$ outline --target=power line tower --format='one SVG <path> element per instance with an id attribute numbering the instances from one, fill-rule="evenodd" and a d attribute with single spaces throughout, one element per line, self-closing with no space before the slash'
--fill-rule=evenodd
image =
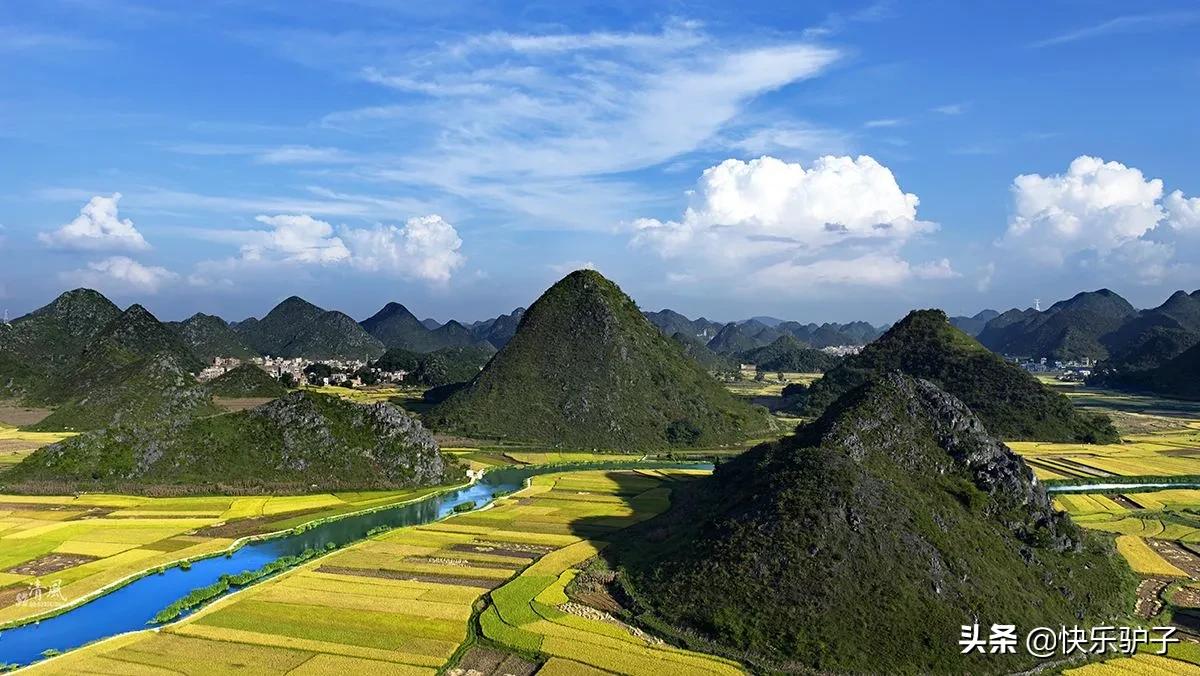
<path id="1" fill-rule="evenodd" d="M 1039 298 L 1035 298 L 1035 310 L 1040 312 L 1041 311 L 1040 304 L 1040 300 Z"/>

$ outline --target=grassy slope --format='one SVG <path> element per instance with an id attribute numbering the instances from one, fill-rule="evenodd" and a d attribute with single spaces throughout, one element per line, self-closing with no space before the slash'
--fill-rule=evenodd
<path id="1" fill-rule="evenodd" d="M 1028 373 L 987 350 L 974 339 L 950 325 L 943 312 L 935 310 L 922 310 L 911 313 L 879 339 L 865 347 L 859 354 L 848 357 L 811 386 L 807 407 L 809 413 L 818 413 L 843 394 L 863 384 L 874 375 L 895 371 L 930 380 L 962 400 L 978 415 L 990 432 L 1003 439 L 1103 443 L 1120 441 L 1107 416 L 1097 417 L 1077 411 L 1064 396 L 1049 390 Z"/>
<path id="2" fill-rule="evenodd" d="M 273 398 L 286 394 L 287 390 L 284 386 L 261 369 L 251 364 L 242 364 L 210 382 L 207 387 L 214 396 L 233 398 L 252 397 L 266 397 Z"/>
<path id="3" fill-rule="evenodd" d="M 767 414 L 737 401 L 644 318 L 632 300 L 610 281 L 592 271 L 576 271 L 552 287 L 527 311 L 515 336 L 470 384 L 437 407 L 429 416 L 432 426 L 473 436 L 539 441 L 563 446 L 641 451 L 669 446 L 668 427 L 676 431 L 674 441 L 696 445 L 736 442 L 767 427 Z"/>

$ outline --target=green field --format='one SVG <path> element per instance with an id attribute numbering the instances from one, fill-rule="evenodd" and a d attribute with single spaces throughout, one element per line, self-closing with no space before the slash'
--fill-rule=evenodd
<path id="1" fill-rule="evenodd" d="M 0 496 L 0 626 L 47 613 L 75 603 L 101 589 L 174 562 L 212 555 L 228 548 L 240 537 L 288 529 L 306 522 L 421 497 L 439 488 L 425 488 L 406 491 L 255 497 L 226 496 L 159 498 L 95 494 L 73 496 Z M 60 596 L 40 605 L 20 605 L 15 599 L 35 581 L 45 586 L 57 584 Z"/>
<path id="2" fill-rule="evenodd" d="M 485 639 L 546 661 L 546 674 L 627 673 L 743 673 L 735 663 L 642 639 L 618 625 L 587 619 L 558 609 L 567 600 L 562 591 L 573 569 L 605 545 L 604 537 L 666 509 L 671 484 L 697 475 L 696 471 L 579 471 L 537 477 L 528 488 L 501 499 L 490 509 L 455 516 L 438 523 L 390 531 L 324 557 L 217 602 L 164 630 L 117 637 L 32 667 L 31 674 L 207 673 L 240 670 L 260 674 L 384 673 L 435 674 L 460 653 L 460 647 L 475 639 L 470 628 L 476 614 Z"/>

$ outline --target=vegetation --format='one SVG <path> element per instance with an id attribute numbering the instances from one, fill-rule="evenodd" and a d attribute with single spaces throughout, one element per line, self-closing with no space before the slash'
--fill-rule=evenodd
<path id="1" fill-rule="evenodd" d="M 469 327 L 472 333 L 477 339 L 486 341 L 498 350 L 506 345 L 515 333 L 521 318 L 525 312 L 525 308 L 518 308 L 506 315 L 501 315 L 495 318 L 474 323 Z"/>
<path id="2" fill-rule="evenodd" d="M 738 358 L 741 362 L 753 364 L 761 371 L 780 371 L 810 373 L 822 373 L 832 368 L 840 362 L 839 358 L 806 346 L 790 335 L 783 335 L 769 345 L 738 353 Z"/>
<path id="3" fill-rule="evenodd" d="M 261 320 L 248 320 L 234 325 L 234 329 L 243 340 L 260 354 L 283 357 L 366 359 L 378 357 L 384 352 L 384 346 L 348 316 L 340 312 L 324 310 L 294 295 L 280 303 Z"/>
<path id="4" fill-rule="evenodd" d="M 209 391 L 215 396 L 230 398 L 250 397 L 255 398 L 274 398 L 287 394 L 287 389 L 267 373 L 253 364 L 246 363 L 238 366 L 215 379 L 208 384 Z"/>
<path id="5" fill-rule="evenodd" d="M 963 401 L 978 415 L 990 432 L 1004 439 L 1106 443 L 1119 442 L 1119 436 L 1106 415 L 1079 412 L 1064 395 L 1053 392 L 1022 369 L 987 350 L 972 338 L 951 326 L 945 314 L 937 310 L 913 311 L 883 336 L 829 371 L 811 386 L 805 405 L 809 414 L 818 414 L 839 397 L 879 375 L 895 371 L 931 381 Z"/>
<path id="6" fill-rule="evenodd" d="M 994 310 L 988 309 L 969 317 L 965 316 L 960 316 L 950 317 L 951 324 L 960 330 L 969 335 L 974 337 L 978 336 L 989 322 L 999 316 L 1000 313 Z"/>
<path id="7" fill-rule="evenodd" d="M 180 335 L 196 357 L 207 363 L 218 357 L 232 357 L 247 359 L 258 355 L 224 320 L 216 316 L 198 313 L 182 322 L 174 322 L 166 324 Z"/>
<path id="8" fill-rule="evenodd" d="M 1137 311 L 1122 297 L 1106 288 L 1098 291 L 1080 293 L 1070 299 L 1058 302 L 1043 312 L 1032 310 L 1006 312 L 990 322 L 978 336 L 979 341 L 993 351 L 1007 355 L 1064 360 L 1087 358 L 1102 359 L 1109 357 L 1109 350 L 1103 343 L 1102 338 L 1118 329 L 1125 323 L 1137 315 Z"/>
<path id="9" fill-rule="evenodd" d="M 667 431 L 683 424 L 699 431 L 687 440 L 694 446 L 737 442 L 768 428 L 767 412 L 740 403 L 648 322 L 628 296 L 596 271 L 575 271 L 549 289 L 526 313 L 515 336 L 465 388 L 455 392 L 426 416 L 433 427 L 474 437 L 537 441 L 560 446 L 646 451 L 671 445 Z"/>
<path id="10" fill-rule="evenodd" d="M 708 348 L 703 342 L 692 336 L 677 332 L 670 337 L 674 342 L 678 344 L 685 354 L 707 371 L 712 372 L 724 372 L 738 368 L 736 361 L 724 355 L 719 355 Z"/>
<path id="11" fill-rule="evenodd" d="M 175 485 L 185 490 L 198 486 L 229 488 L 255 486 L 263 490 L 311 491 L 322 488 L 397 488 L 436 484 L 460 478 L 462 469 L 441 454 L 435 441 L 419 422 L 391 404 L 358 405 L 336 397 L 299 390 L 252 410 L 197 419 L 169 428 L 114 427 L 76 437 L 36 451 L 3 476 L 4 490 L 36 490 L 39 484 L 94 489 L 123 487 L 127 490 L 166 490 Z"/>
<path id="12" fill-rule="evenodd" d="M 470 346 L 442 348 L 426 353 L 416 352 L 400 348 L 391 348 L 372 365 L 379 369 L 389 371 L 407 371 L 405 382 L 435 387 L 453 383 L 469 381 L 477 375 L 494 353 L 493 349 Z"/>
<path id="13" fill-rule="evenodd" d="M 429 328 L 400 303 L 390 302 L 374 315 L 361 323 L 362 327 L 389 349 L 397 349 L 415 353 L 425 353 L 452 347 L 473 347 L 480 351 L 494 352 L 495 348 L 487 341 L 474 335 L 471 331 L 456 321 L 451 321 L 434 329 Z"/>
<path id="14" fill-rule="evenodd" d="M 927 383 L 894 373 L 846 394 L 816 422 L 799 429 L 796 436 L 760 446 L 718 467 L 713 477 L 679 489 L 670 512 L 639 527 L 637 535 L 612 544 L 604 556 L 621 565 L 647 622 L 675 632 L 680 641 L 696 635 L 726 647 L 765 671 L 806 669 L 854 673 L 1009 672 L 1033 665 L 1028 655 L 963 656 L 952 639 L 964 624 L 1014 623 L 1019 627 L 1106 621 L 1122 617 L 1131 603 L 1132 577 L 1109 544 L 1082 535 L 1063 515 L 1056 513 L 1024 462 L 988 435 L 964 404 Z"/>
<path id="15" fill-rule="evenodd" d="M 1108 386 L 1151 393 L 1155 395 L 1190 400 L 1200 400 L 1200 344 L 1196 344 L 1158 367 L 1139 371 L 1115 372 L 1103 374 L 1094 382 Z"/>

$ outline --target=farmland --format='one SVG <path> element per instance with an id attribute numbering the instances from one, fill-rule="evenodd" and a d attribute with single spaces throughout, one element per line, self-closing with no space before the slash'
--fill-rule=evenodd
<path id="1" fill-rule="evenodd" d="M 238 538 L 291 528 L 314 520 L 414 499 L 438 489 L 430 488 L 407 491 L 324 494 L 294 496 L 154 498 L 122 495 L 40 496 L 0 496 L 0 626 L 52 612 L 119 582 L 176 562 L 212 555 L 232 547 Z M 42 595 L 37 605 L 19 602 L 34 585 L 54 588 L 54 595 Z"/>
<path id="2" fill-rule="evenodd" d="M 380 534 L 221 600 L 164 630 L 116 637 L 33 667 L 29 673 L 193 673 L 240 668 L 259 673 L 321 674 L 331 672 L 433 674 L 448 664 L 477 665 L 492 658 L 510 673 L 532 673 L 543 660 L 549 674 L 620 673 L 741 673 L 739 666 L 725 660 L 689 652 L 639 637 L 618 624 L 571 614 L 563 590 L 574 569 L 606 545 L 606 536 L 666 509 L 672 484 L 696 474 L 685 470 L 648 471 L 579 471 L 536 477 L 527 488 L 499 500 L 493 508 L 450 517 L 444 521 Z M 504 656 L 478 642 L 480 637 L 521 655 Z"/>
<path id="3" fill-rule="evenodd" d="M 40 447 L 57 442 L 74 435 L 74 433 L 62 432 L 32 432 L 21 430 L 0 422 L 0 471 L 19 462 L 25 457 Z"/>

